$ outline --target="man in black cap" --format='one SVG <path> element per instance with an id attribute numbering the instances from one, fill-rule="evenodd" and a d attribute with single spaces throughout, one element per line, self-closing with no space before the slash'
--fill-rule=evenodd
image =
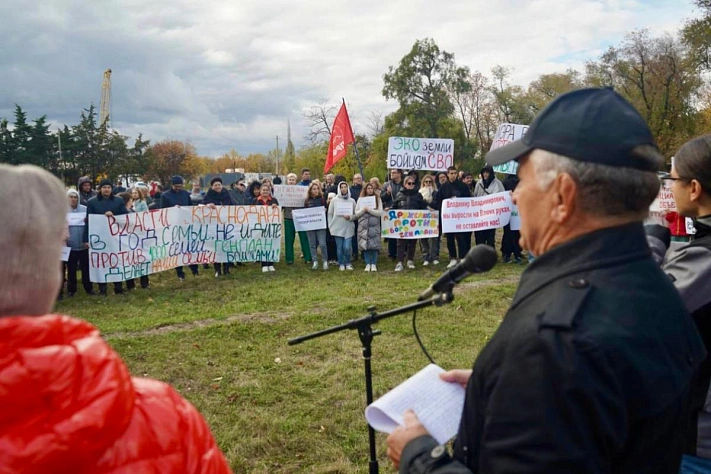
<path id="1" fill-rule="evenodd" d="M 124 200 L 112 193 L 113 189 L 112 182 L 108 179 L 103 179 L 100 183 L 99 194 L 87 201 L 87 214 L 86 224 L 84 228 L 83 240 L 85 248 L 89 248 L 89 232 L 90 223 L 87 215 L 103 215 L 109 216 L 127 214 L 128 212 L 124 204 Z M 107 296 L 107 283 L 98 283 L 100 295 Z M 116 294 L 123 294 L 122 282 L 114 282 L 114 290 Z"/>
<path id="2" fill-rule="evenodd" d="M 193 205 L 190 194 L 183 189 L 184 181 L 182 177 L 178 175 L 176 175 L 171 178 L 171 188 L 161 194 L 161 208 L 169 208 L 179 206 L 188 207 Z M 178 266 L 175 270 L 180 281 L 184 281 L 185 276 L 184 271 L 182 266 Z M 190 270 L 194 276 L 198 276 L 198 265 L 189 265 Z"/>
<path id="3" fill-rule="evenodd" d="M 412 411 L 405 412 L 405 425 L 388 436 L 388 454 L 402 473 L 678 473 L 680 464 L 695 372 L 706 355 L 703 343 L 670 280 L 656 266 L 647 247 L 642 222 L 660 186 L 655 172 L 664 163 L 647 126 L 637 111 L 619 95 L 610 89 L 584 89 L 562 95 L 546 107 L 534 120 L 523 139 L 488 153 L 487 162 L 492 165 L 518 160 L 520 181 L 512 196 L 521 214 L 521 245 L 539 256 L 523 273 L 511 306 L 497 331 L 481 351 L 472 370 L 449 371 L 441 378 L 466 386 L 465 405 L 452 457 L 431 437 Z"/>

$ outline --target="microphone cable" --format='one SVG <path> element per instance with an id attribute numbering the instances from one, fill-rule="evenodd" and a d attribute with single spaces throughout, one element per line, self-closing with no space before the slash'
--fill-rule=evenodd
<path id="1" fill-rule="evenodd" d="M 417 330 L 416 322 L 417 310 L 413 311 L 412 323 L 413 331 L 417 341 L 422 351 L 432 364 L 436 364 L 434 360 L 430 355 L 421 340 L 419 334 Z"/>

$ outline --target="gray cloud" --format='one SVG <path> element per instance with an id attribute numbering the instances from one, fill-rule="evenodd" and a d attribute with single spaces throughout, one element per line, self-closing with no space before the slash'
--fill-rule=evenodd
<path id="1" fill-rule="evenodd" d="M 514 81 L 523 84 L 543 73 L 578 67 L 635 28 L 646 27 L 656 33 L 676 30 L 693 11 L 688 1 L 657 0 L 652 2 L 621 0 L 511 0 L 499 2 L 443 1 L 364 1 L 300 2 L 243 0 L 239 2 L 172 0 L 111 0 L 89 3 L 76 0 L 57 0 L 47 5 L 0 4 L 0 29 L 7 41 L 0 51 L 1 76 L 0 117 L 10 118 L 15 103 L 22 105 L 31 119 L 46 114 L 55 127 L 76 123 L 83 107 L 100 102 L 102 73 L 107 67 L 113 70 L 112 104 L 113 124 L 121 133 L 134 137 L 140 133 L 154 141 L 171 138 L 191 141 L 202 154 L 215 156 L 234 148 L 243 153 L 272 149 L 276 135 L 286 138 L 286 118 L 291 120 L 293 138 L 298 148 L 307 132 L 301 112 L 325 99 L 335 104 L 346 97 L 356 131 L 368 131 L 367 116 L 373 110 L 392 111 L 397 105 L 382 98 L 382 75 L 408 51 L 417 38 L 433 37 L 442 49 L 455 53 L 458 63 L 486 73 L 496 64 L 512 67 Z"/>

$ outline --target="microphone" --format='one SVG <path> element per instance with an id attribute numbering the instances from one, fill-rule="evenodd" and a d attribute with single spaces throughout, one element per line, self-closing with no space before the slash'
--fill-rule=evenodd
<path id="1" fill-rule="evenodd" d="M 460 262 L 440 276 L 437 281 L 426 290 L 419 295 L 418 301 L 422 301 L 430 298 L 435 295 L 451 290 L 458 283 L 472 274 L 481 273 L 491 270 L 497 262 L 497 254 L 494 248 L 485 244 L 481 244 L 472 248 Z"/>

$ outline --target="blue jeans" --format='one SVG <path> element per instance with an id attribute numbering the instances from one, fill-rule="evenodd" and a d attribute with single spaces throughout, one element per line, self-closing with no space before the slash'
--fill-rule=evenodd
<path id="1" fill-rule="evenodd" d="M 338 264 L 344 266 L 349 265 L 351 261 L 351 238 L 346 238 L 335 236 L 334 237 L 336 245 L 337 255 Z"/>
<path id="2" fill-rule="evenodd" d="M 305 231 L 308 239 L 312 261 L 316 262 L 318 260 L 317 249 L 319 246 L 321 250 L 322 261 L 326 263 L 329 259 L 327 248 L 327 233 L 326 229 L 321 229 L 317 230 Z"/>
<path id="3" fill-rule="evenodd" d="M 706 459 L 688 455 L 684 455 L 682 458 L 682 463 L 680 469 L 680 474 L 705 474 L 711 472 L 711 460 Z"/>
<path id="4" fill-rule="evenodd" d="M 364 252 L 363 250 L 363 255 L 366 265 L 373 265 L 377 264 L 378 252 L 378 250 L 365 250 Z"/>

